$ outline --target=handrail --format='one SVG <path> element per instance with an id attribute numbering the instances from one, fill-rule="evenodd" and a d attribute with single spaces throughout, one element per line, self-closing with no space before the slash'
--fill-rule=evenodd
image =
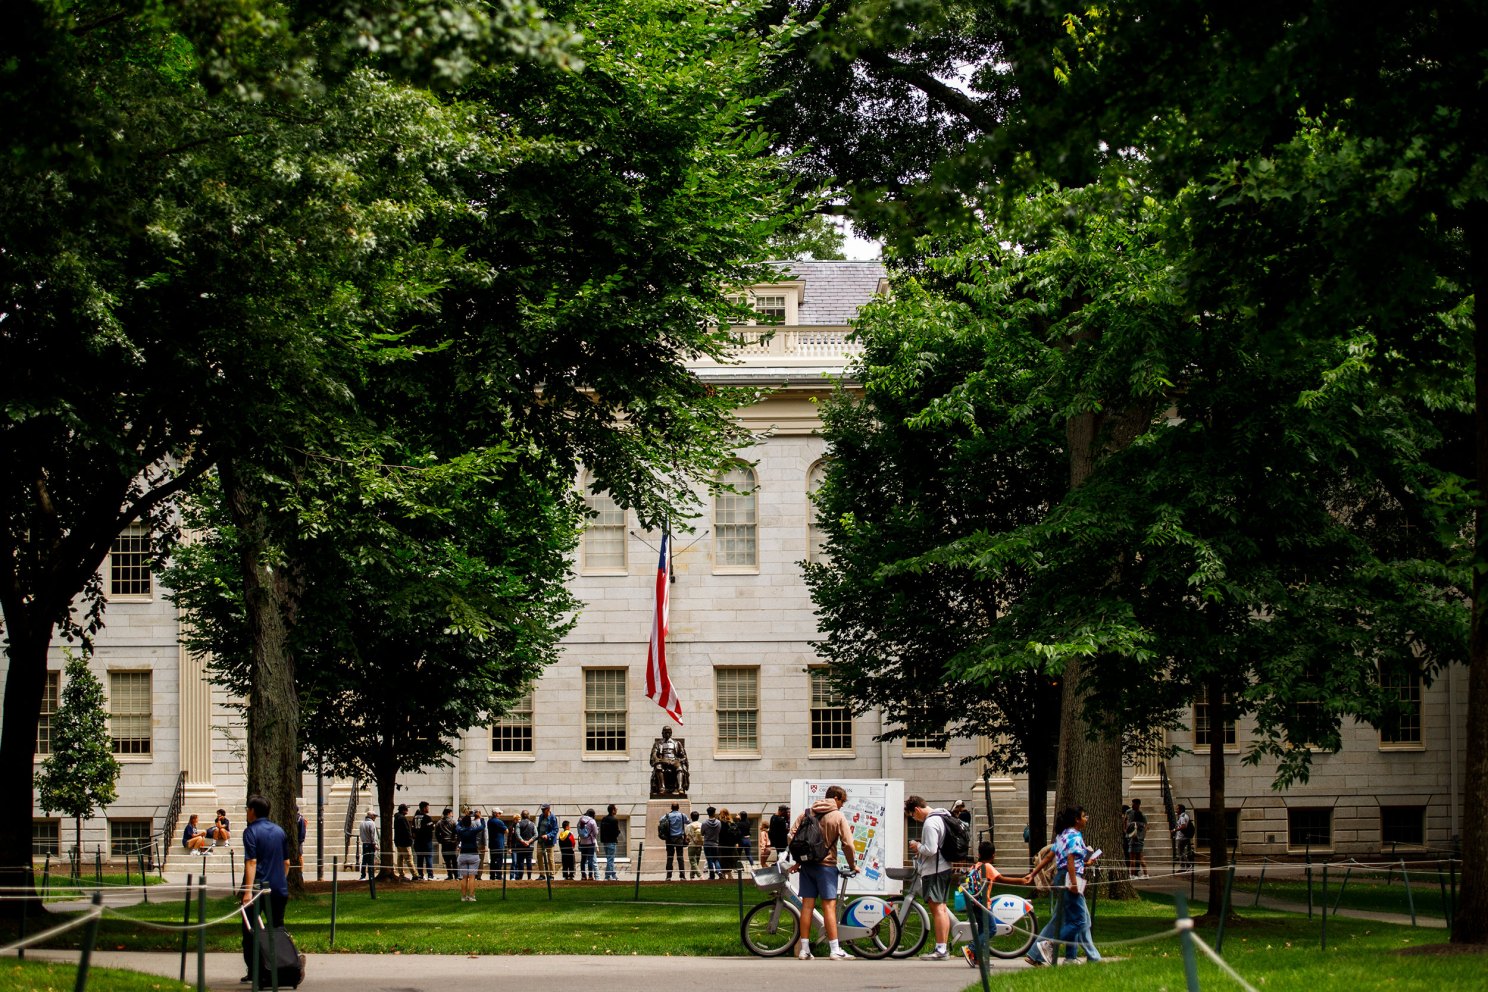
<path id="1" fill-rule="evenodd" d="M 179 773 L 171 802 L 165 814 L 162 828 L 160 850 L 161 867 L 163 871 L 168 858 L 179 819 L 184 807 L 184 793 L 187 776 L 187 771 L 183 769 Z"/>

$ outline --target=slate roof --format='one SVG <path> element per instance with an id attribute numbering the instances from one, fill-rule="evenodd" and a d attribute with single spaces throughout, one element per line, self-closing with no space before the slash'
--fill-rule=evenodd
<path id="1" fill-rule="evenodd" d="M 847 325 L 855 319 L 859 309 L 873 297 L 886 271 L 881 261 L 793 261 L 773 263 L 790 273 L 790 277 L 804 282 L 804 296 L 799 307 L 798 320 L 800 325 Z"/>

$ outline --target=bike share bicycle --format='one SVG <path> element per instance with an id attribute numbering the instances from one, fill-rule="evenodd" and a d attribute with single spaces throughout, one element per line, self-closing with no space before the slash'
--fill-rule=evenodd
<path id="1" fill-rule="evenodd" d="M 1020 896 L 1005 894 L 991 897 L 987 906 L 993 924 L 982 943 L 993 957 L 1010 959 L 1026 954 L 1040 930 L 1033 904 Z M 932 932 L 932 923 L 921 897 L 921 876 L 917 868 L 886 868 L 889 878 L 905 882 L 903 894 L 887 899 L 893 918 L 897 919 L 900 929 L 898 944 L 891 953 L 894 958 L 907 958 L 920 954 Z M 950 921 L 949 945 L 974 944 L 974 935 L 971 920 L 962 921 L 947 905 Z M 975 958 L 968 958 L 968 964 L 975 966 Z"/>
<path id="2" fill-rule="evenodd" d="M 789 886 L 788 873 L 781 864 L 760 867 L 753 871 L 755 885 L 773 896 L 751 908 L 742 919 L 740 929 L 742 942 L 751 953 L 765 957 L 781 956 L 790 952 L 797 942 L 801 923 L 800 917 L 801 901 Z M 890 912 L 887 900 L 876 895 L 865 894 L 838 900 L 838 934 L 840 945 L 854 956 L 875 960 L 888 957 L 899 940 L 899 920 Z M 819 929 L 824 923 L 820 910 L 813 909 L 811 923 Z M 840 865 L 838 871 L 844 883 L 857 873 Z"/>

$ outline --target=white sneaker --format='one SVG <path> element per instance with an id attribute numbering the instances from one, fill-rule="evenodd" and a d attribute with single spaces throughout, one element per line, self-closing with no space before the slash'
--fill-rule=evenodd
<path id="1" fill-rule="evenodd" d="M 832 960 L 846 960 L 851 958 L 851 955 L 847 952 L 839 947 L 838 949 L 831 951 L 828 957 Z"/>
<path id="2" fill-rule="evenodd" d="M 809 946 L 798 949 L 796 957 L 800 960 L 809 960 L 814 958 Z"/>
<path id="3" fill-rule="evenodd" d="M 948 960 L 950 957 L 949 952 L 945 950 L 936 950 L 927 956 L 930 960 L 939 961 Z"/>

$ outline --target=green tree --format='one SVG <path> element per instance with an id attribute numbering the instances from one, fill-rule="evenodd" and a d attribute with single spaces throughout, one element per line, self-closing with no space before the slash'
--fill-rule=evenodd
<path id="1" fill-rule="evenodd" d="M 814 214 L 806 217 L 798 224 L 779 232 L 770 240 L 767 250 L 771 258 L 785 260 L 841 260 L 846 258 L 844 251 L 845 233 L 825 216 Z"/>
<path id="2" fill-rule="evenodd" d="M 45 812 L 60 812 L 75 819 L 75 849 L 81 854 L 81 822 L 116 799 L 116 783 L 120 767 L 114 756 L 102 686 L 90 670 L 85 655 L 68 652 L 59 707 L 53 717 L 51 750 L 35 780 L 40 806 Z"/>

